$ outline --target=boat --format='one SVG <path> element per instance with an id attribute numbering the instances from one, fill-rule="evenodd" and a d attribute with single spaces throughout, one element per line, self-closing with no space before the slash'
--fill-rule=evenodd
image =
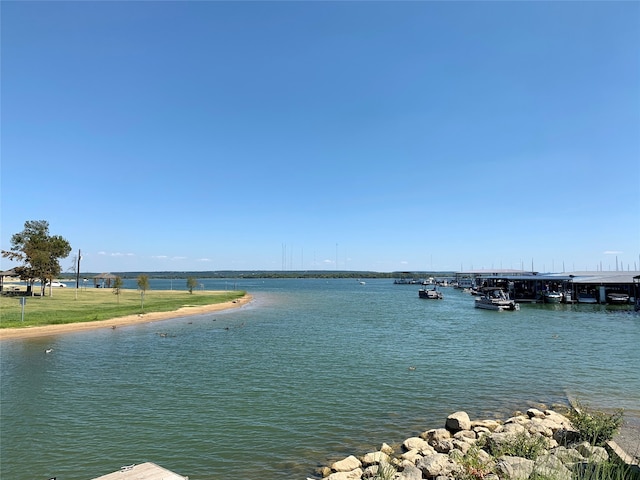
<path id="1" fill-rule="evenodd" d="M 418 291 L 419 295 L 419 298 L 428 299 L 443 299 L 443 295 L 434 285 L 431 289 L 426 287 L 422 288 Z"/>
<path id="2" fill-rule="evenodd" d="M 581 292 L 579 293 L 578 294 L 578 303 L 594 304 L 598 303 L 597 299 L 596 298 L 593 294 L 585 292 Z"/>
<path id="3" fill-rule="evenodd" d="M 543 297 L 544 303 L 559 303 L 563 300 L 563 296 L 561 293 L 554 291 L 545 290 L 543 293 Z"/>
<path id="4" fill-rule="evenodd" d="M 607 303 L 614 304 L 625 304 L 629 303 L 629 295 L 623 293 L 611 292 L 606 295 L 607 301 Z"/>
<path id="5" fill-rule="evenodd" d="M 519 304 L 515 302 L 515 300 L 510 299 L 507 293 L 498 287 L 483 288 L 484 294 L 475 298 L 475 308 L 500 311 L 504 310 L 515 311 L 520 309 Z"/>

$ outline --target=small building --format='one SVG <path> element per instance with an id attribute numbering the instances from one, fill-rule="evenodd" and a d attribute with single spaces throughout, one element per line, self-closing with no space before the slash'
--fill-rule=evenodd
<path id="1" fill-rule="evenodd" d="M 12 268 L 12 269 L 0 272 L 0 291 L 4 291 L 4 285 L 5 277 L 6 277 L 11 280 L 13 280 L 17 278 L 15 277 L 19 277 L 15 270 L 15 268 Z"/>
<path id="2" fill-rule="evenodd" d="M 116 278 L 116 276 L 110 273 L 102 273 L 93 277 L 94 286 L 97 288 L 111 288 Z"/>

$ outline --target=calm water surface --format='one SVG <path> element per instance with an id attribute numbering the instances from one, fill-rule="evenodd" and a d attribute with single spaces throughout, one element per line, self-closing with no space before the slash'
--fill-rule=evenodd
<path id="1" fill-rule="evenodd" d="M 447 414 L 465 409 L 473 417 L 505 417 L 536 402 L 565 404 L 568 394 L 598 408 L 624 408 L 628 417 L 640 417 L 640 316 L 624 309 L 585 305 L 523 306 L 519 312 L 493 312 L 473 308 L 473 298 L 455 289 L 444 289 L 444 301 L 418 299 L 418 286 L 393 285 L 391 280 L 368 280 L 364 286 L 353 280 L 304 280 L 202 281 L 205 289 L 245 289 L 255 297 L 252 304 L 237 310 L 135 326 L 32 339 L 3 341 L 0 345 L 1 374 L 0 476 L 5 479 L 87 480 L 119 469 L 121 465 L 151 461 L 194 479 L 301 479 L 314 474 L 314 468 L 345 456 L 375 450 L 384 442 L 397 443 L 424 430 L 443 426 Z M 151 280 L 151 289 L 185 288 L 183 280 Z"/>

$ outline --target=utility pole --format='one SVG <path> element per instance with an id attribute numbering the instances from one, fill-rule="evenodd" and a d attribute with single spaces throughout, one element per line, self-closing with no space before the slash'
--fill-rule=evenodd
<path id="1" fill-rule="evenodd" d="M 78 290 L 79 288 L 80 265 L 81 257 L 81 250 L 79 249 L 78 253 L 76 271 L 76 286 L 75 297 L 77 301 Z"/>

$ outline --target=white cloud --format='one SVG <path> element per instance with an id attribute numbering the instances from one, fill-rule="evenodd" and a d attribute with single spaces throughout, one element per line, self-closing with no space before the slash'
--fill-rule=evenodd
<path id="1" fill-rule="evenodd" d="M 625 252 L 619 251 L 608 250 L 603 252 L 604 255 L 616 255 L 624 253 Z"/>
<path id="2" fill-rule="evenodd" d="M 156 256 L 152 256 L 152 258 L 157 259 L 166 259 L 169 257 L 165 255 L 158 255 Z"/>
<path id="3" fill-rule="evenodd" d="M 200 258 L 202 259 L 197 259 L 198 262 L 211 262 L 211 259 L 207 258 Z"/>

